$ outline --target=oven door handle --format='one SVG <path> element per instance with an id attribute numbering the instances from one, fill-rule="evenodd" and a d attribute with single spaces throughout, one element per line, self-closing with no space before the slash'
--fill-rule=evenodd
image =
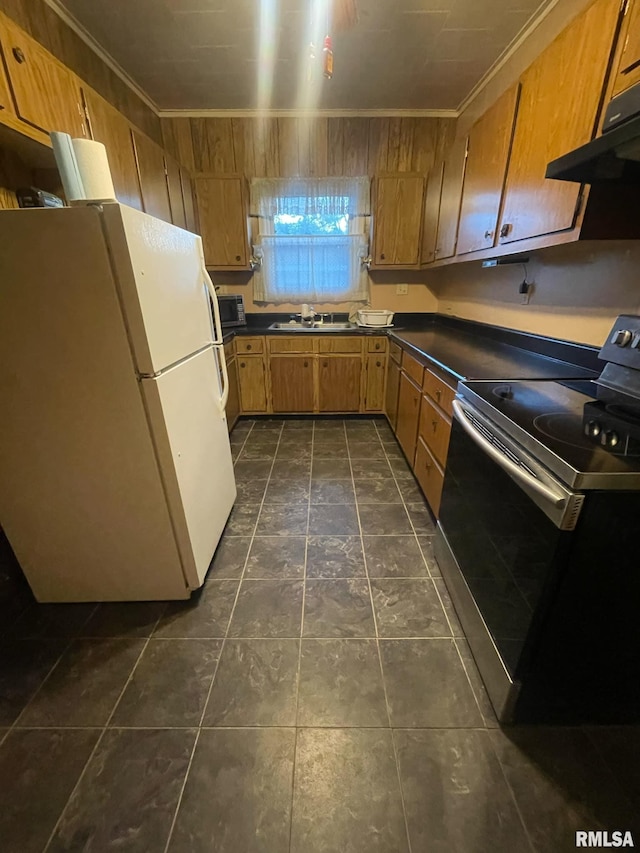
<path id="1" fill-rule="evenodd" d="M 482 436 L 469 422 L 464 413 L 464 408 L 458 400 L 454 400 L 452 404 L 454 413 L 458 421 L 467 434 L 485 453 L 514 479 L 530 490 L 535 492 L 555 507 L 560 508 L 564 507 L 567 502 L 566 496 L 556 491 L 530 474 L 526 470 L 514 463 Z"/>

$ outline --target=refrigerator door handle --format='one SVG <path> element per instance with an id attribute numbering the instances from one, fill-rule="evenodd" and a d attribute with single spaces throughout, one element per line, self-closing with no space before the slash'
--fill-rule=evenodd
<path id="1" fill-rule="evenodd" d="M 206 269 L 203 266 L 203 274 L 205 286 L 206 286 L 210 296 L 213 307 L 214 329 L 214 339 L 213 343 L 220 346 L 223 342 L 223 333 L 217 297 L 213 283 Z"/>
<path id="2" fill-rule="evenodd" d="M 214 348 L 217 352 L 221 367 L 223 380 L 223 388 L 219 403 L 222 412 L 226 410 L 229 394 L 229 380 L 224 350 L 223 346 L 219 345 Z"/>

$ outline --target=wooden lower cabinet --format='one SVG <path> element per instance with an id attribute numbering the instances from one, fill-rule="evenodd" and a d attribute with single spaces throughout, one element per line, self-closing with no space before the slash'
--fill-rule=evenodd
<path id="1" fill-rule="evenodd" d="M 409 462 L 413 464 L 415 454 L 419 420 L 420 415 L 421 389 L 409 377 L 406 373 L 402 372 L 400 378 L 396 432 L 396 436 Z"/>
<path id="2" fill-rule="evenodd" d="M 318 409 L 320 413 L 341 412 L 358 412 L 360 408 L 362 365 L 362 359 L 360 355 L 320 355 L 318 367 Z"/>
<path id="3" fill-rule="evenodd" d="M 382 411 L 384 407 L 385 397 L 386 355 L 367 355 L 366 361 L 365 410 L 368 412 L 375 412 Z"/>
<path id="4" fill-rule="evenodd" d="M 385 412 L 391 426 L 394 431 L 396 430 L 397 422 L 398 403 L 400 380 L 401 370 L 399 364 L 391 358 L 389 361 L 386 390 L 385 395 Z"/>
<path id="5" fill-rule="evenodd" d="M 282 413 L 308 413 L 314 411 L 315 398 L 314 389 L 314 355 L 273 355 L 270 359 L 271 399 L 273 412 Z"/>
<path id="6" fill-rule="evenodd" d="M 237 357 L 238 373 L 238 380 L 242 412 L 257 413 L 267 413 L 267 396 L 265 364 L 262 355 L 243 355 Z"/>
<path id="7" fill-rule="evenodd" d="M 414 472 L 421 488 L 435 516 L 439 515 L 440 504 L 444 479 L 444 471 L 439 465 L 422 438 L 418 436 L 415 458 Z"/>
<path id="8" fill-rule="evenodd" d="M 227 360 L 227 367 L 229 386 L 229 393 L 226 411 L 228 428 L 230 432 L 238 419 L 240 412 L 240 403 L 238 381 L 238 364 L 235 355 Z"/>

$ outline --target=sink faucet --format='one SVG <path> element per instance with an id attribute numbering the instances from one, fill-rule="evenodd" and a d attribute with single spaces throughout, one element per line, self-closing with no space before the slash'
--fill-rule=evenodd
<path id="1" fill-rule="evenodd" d="M 317 315 L 315 310 L 312 306 L 305 303 L 301 307 L 301 320 L 303 324 L 309 325 L 313 325 L 316 319 Z"/>

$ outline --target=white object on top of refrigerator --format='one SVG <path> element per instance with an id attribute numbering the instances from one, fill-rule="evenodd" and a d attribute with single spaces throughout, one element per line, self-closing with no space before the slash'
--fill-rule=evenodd
<path id="1" fill-rule="evenodd" d="M 160 600 L 185 598 L 202 583 L 236 497 L 225 411 L 228 383 L 216 297 L 204 263 L 200 237 L 118 203 L 55 209 L 3 211 L 0 215 L 0 442 L 0 521 L 38 601 Z"/>

